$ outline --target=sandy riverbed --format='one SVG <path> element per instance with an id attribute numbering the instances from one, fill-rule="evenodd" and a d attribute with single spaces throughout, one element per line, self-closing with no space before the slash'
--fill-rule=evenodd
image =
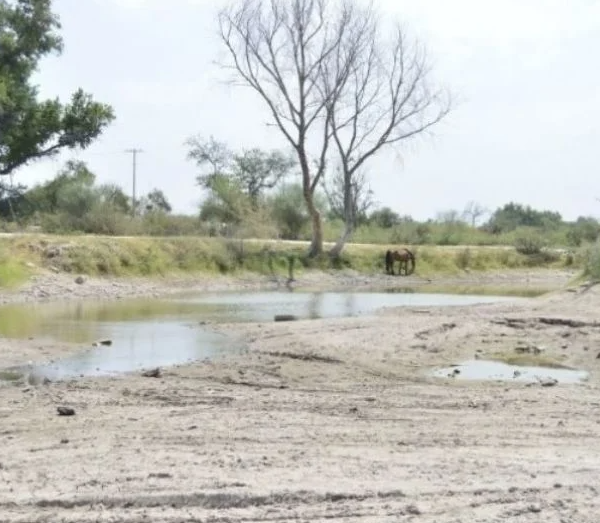
<path id="1" fill-rule="evenodd" d="M 164 370 L 162 378 L 146 378 L 136 375 L 41 385 L 5 384 L 0 386 L 0 522 L 185 521 L 299 521 L 538 522 L 597 522 L 600 511 L 597 479 L 600 473 L 599 361 L 600 329 L 595 323 L 600 302 L 600 289 L 581 287 L 521 303 L 466 307 L 387 310 L 373 317 L 218 326 L 249 343 L 245 355 Z M 542 349 L 544 357 L 591 372 L 587 383 L 547 387 L 511 382 L 465 382 L 455 379 L 438 380 L 427 376 L 429 367 L 499 353 L 510 354 L 523 342 Z M 0 355 L 7 359 L 38 359 L 40 348 L 36 340 L 0 340 Z M 77 410 L 74 417 L 57 416 L 56 406 L 67 405 Z M 46 347 L 42 349 L 55 354 L 75 347 Z M 555 326 L 539 318 L 560 318 Z"/>

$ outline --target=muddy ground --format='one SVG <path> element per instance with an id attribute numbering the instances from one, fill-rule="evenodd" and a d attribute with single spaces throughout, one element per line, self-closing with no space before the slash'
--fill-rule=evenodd
<path id="1" fill-rule="evenodd" d="M 0 384 L 0 522 L 191 521 L 231 522 L 354 521 L 477 522 L 597 522 L 600 506 L 598 478 L 600 474 L 600 372 L 599 288 L 581 286 L 525 302 L 450 308 L 387 309 L 373 317 L 217 326 L 248 344 L 245 354 L 211 362 L 164 369 L 159 379 L 135 375 L 44 384 L 31 380 Z M 466 382 L 456 378 L 430 378 L 430 369 L 472 357 L 513 356 L 524 345 L 545 361 L 590 371 L 586 383 L 546 386 L 507 381 Z M 0 356 L 13 359 L 42 358 L 37 340 L 0 340 Z M 75 416 L 58 416 L 57 406 L 73 407 Z M 73 347 L 45 347 L 48 352 L 78 350 Z"/>
<path id="2" fill-rule="evenodd" d="M 40 270 L 40 273 L 15 290 L 0 289 L 0 304 L 79 299 L 117 299 L 164 295 L 186 291 L 200 291 L 286 289 L 286 278 L 281 276 L 277 279 L 253 273 L 237 276 L 194 275 L 177 277 L 153 278 L 92 278 Z M 413 287 L 463 287 L 474 287 L 550 289 L 561 288 L 578 274 L 575 270 L 541 270 L 482 271 L 464 272 L 458 275 L 422 277 L 417 275 L 393 277 L 385 274 L 362 274 L 353 270 L 325 271 L 304 271 L 291 286 L 295 289 L 325 289 L 329 290 Z"/>

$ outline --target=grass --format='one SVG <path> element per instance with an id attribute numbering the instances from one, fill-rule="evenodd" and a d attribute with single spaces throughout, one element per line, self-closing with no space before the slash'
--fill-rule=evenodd
<path id="1" fill-rule="evenodd" d="M 23 235 L 0 238 L 0 286 L 6 287 L 21 283 L 31 272 L 30 267 L 34 265 L 76 274 L 122 276 L 157 276 L 193 273 L 220 274 L 240 274 L 245 272 L 271 274 L 270 257 L 274 272 L 283 277 L 287 276 L 290 256 L 296 258 L 295 271 L 297 275 L 306 269 L 336 270 L 351 269 L 361 273 L 383 273 L 385 249 L 399 247 L 390 245 L 348 244 L 340 259 L 333 261 L 327 256 L 312 260 L 305 260 L 306 244 L 302 242 L 285 242 L 258 240 L 242 240 L 188 236 L 182 237 L 118 237 L 78 235 Z M 583 259 L 577 256 L 569 256 L 548 252 L 535 256 L 520 254 L 513 247 L 441 246 L 420 246 L 412 248 L 417 260 L 415 275 L 422 276 L 459 274 L 468 271 L 483 271 L 525 268 L 542 268 L 583 267 Z"/>
<path id="2" fill-rule="evenodd" d="M 0 243 L 0 288 L 12 288 L 17 286 L 27 280 L 32 271 L 24 260 L 22 253 L 15 253 L 2 243 Z"/>
<path id="3" fill-rule="evenodd" d="M 23 378 L 24 377 L 23 373 L 15 371 L 3 369 L 0 369 L 0 381 L 17 381 Z"/>

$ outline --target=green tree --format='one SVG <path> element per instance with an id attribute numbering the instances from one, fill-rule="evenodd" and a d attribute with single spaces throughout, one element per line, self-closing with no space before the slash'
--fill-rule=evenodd
<path id="1" fill-rule="evenodd" d="M 28 191 L 25 196 L 28 203 L 28 213 L 53 214 L 65 209 L 61 207 L 71 197 L 78 193 L 87 192 L 91 191 L 95 182 L 95 175 L 90 171 L 85 162 L 73 160 L 69 160 L 53 179 L 41 184 L 37 184 Z"/>
<path id="2" fill-rule="evenodd" d="M 520 227 L 524 227 L 543 228 L 549 230 L 558 228 L 562 223 L 562 218 L 559 213 L 551 211 L 538 211 L 528 206 L 511 202 L 494 212 L 484 228 L 489 231 L 496 234 L 513 231 Z"/>
<path id="3" fill-rule="evenodd" d="M 369 215 L 369 222 L 370 222 L 379 227 L 387 229 L 395 226 L 399 224 L 401 220 L 399 214 L 395 212 L 389 207 L 383 207 L 383 208 L 375 210 Z"/>
<path id="4" fill-rule="evenodd" d="M 569 228 L 567 232 L 567 239 L 570 245 L 575 246 L 580 246 L 583 242 L 590 243 L 595 242 L 600 235 L 600 224 L 595 218 L 581 216 L 573 223 L 569 224 Z"/>
<path id="5" fill-rule="evenodd" d="M 63 106 L 58 99 L 38 101 L 37 87 L 31 83 L 32 76 L 36 71 L 41 58 L 51 53 L 61 53 L 63 41 L 57 32 L 60 28 L 59 20 L 51 11 L 51 0 L 18 0 L 12 4 L 6 0 L 0 0 L 0 176 L 8 175 L 29 162 L 53 156 L 62 149 L 87 148 L 115 118 L 111 106 L 93 101 L 92 96 L 79 89 L 73 94 L 69 103 Z"/>
<path id="6" fill-rule="evenodd" d="M 242 151 L 242 153 L 233 156 L 232 174 L 240 183 L 251 200 L 254 205 L 258 204 L 260 198 L 266 190 L 272 189 L 278 185 L 284 177 L 288 175 L 297 162 L 292 158 L 280 151 L 275 150 L 267 152 L 256 148 Z"/>
<path id="7" fill-rule="evenodd" d="M 172 207 L 163 191 L 155 188 L 146 196 L 147 201 L 146 208 L 147 211 L 157 211 L 166 213 L 170 213 L 172 211 Z"/>
<path id="8" fill-rule="evenodd" d="M 281 186 L 275 195 L 270 198 L 269 205 L 272 210 L 272 215 L 273 219 L 277 225 L 281 235 L 284 239 L 295 240 L 299 239 L 302 232 L 310 223 L 310 216 L 304 204 L 303 188 L 301 184 L 297 183 L 286 184 Z M 318 192 L 315 196 L 315 204 L 321 213 L 327 211 L 327 202 L 325 197 Z"/>
<path id="9" fill-rule="evenodd" d="M 131 198 L 125 194 L 122 188 L 116 184 L 109 183 L 101 185 L 95 188 L 96 204 L 103 205 L 115 211 L 125 214 L 129 214 L 131 211 Z"/>
<path id="10" fill-rule="evenodd" d="M 200 135 L 186 139 L 185 145 L 189 148 L 187 156 L 187 159 L 195 162 L 199 168 L 204 169 L 196 178 L 198 185 L 209 190 L 218 176 L 225 175 L 230 166 L 231 160 L 233 153 L 225 143 L 217 140 L 211 135 L 207 140 Z"/>
<path id="11" fill-rule="evenodd" d="M 255 207 L 265 192 L 277 186 L 285 176 L 287 176 L 296 164 L 295 159 L 278 150 L 266 151 L 257 148 L 245 149 L 240 153 L 233 153 L 226 144 L 218 141 L 212 136 L 208 139 L 204 139 L 199 135 L 186 140 L 186 144 L 189 148 L 187 158 L 195 162 L 202 171 L 197 177 L 197 183 L 202 187 L 212 191 L 216 182 L 221 183 L 220 178 L 225 177 L 230 178 L 250 199 Z"/>

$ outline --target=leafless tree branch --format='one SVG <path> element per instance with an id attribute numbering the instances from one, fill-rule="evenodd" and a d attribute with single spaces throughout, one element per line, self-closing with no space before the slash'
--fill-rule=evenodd
<path id="1" fill-rule="evenodd" d="M 321 254 L 323 241 L 320 215 L 313 201 L 314 192 L 325 171 L 329 155 L 335 150 L 340 160 L 349 199 L 354 176 L 365 163 L 383 148 L 422 134 L 442 120 L 450 111 L 452 104 L 445 91 L 431 89 L 430 69 L 424 49 L 416 43 L 411 43 L 402 27 L 397 26 L 389 39 L 385 37 L 382 23 L 371 3 L 364 7 L 355 0 L 241 0 L 219 14 L 220 37 L 228 51 L 229 63 L 225 64 L 247 86 L 254 90 L 267 106 L 275 124 L 295 150 L 301 171 L 304 196 L 313 223 L 313 238 L 310 255 Z"/>

